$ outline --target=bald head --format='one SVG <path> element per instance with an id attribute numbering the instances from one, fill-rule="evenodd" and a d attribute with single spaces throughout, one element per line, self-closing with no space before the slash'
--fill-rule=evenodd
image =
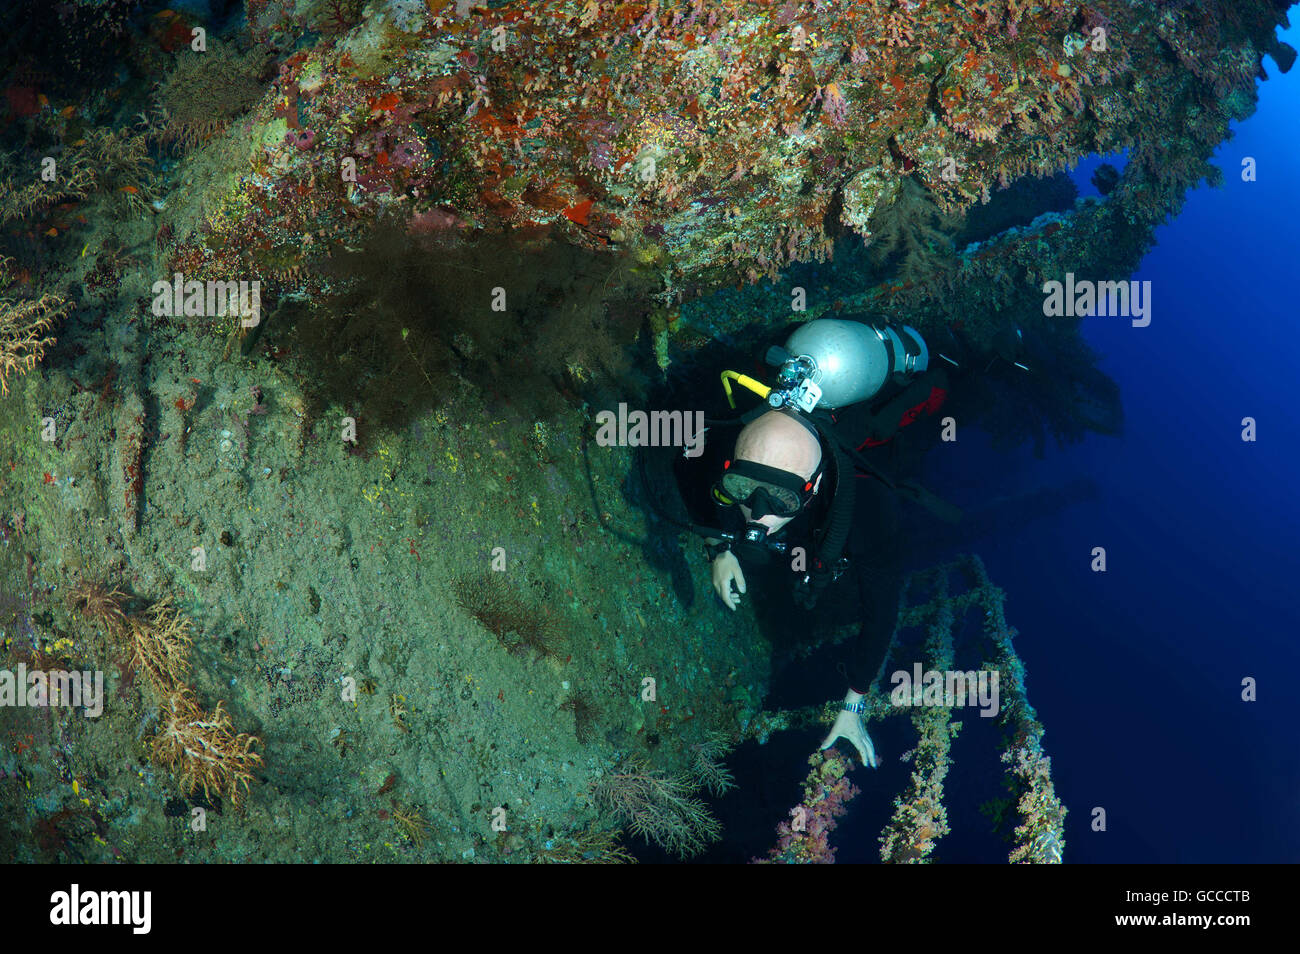
<path id="1" fill-rule="evenodd" d="M 821 462 L 822 453 L 819 441 L 806 427 L 788 414 L 773 410 L 762 415 L 744 427 L 736 439 L 735 458 L 762 464 L 798 474 L 806 479 L 810 478 Z"/>

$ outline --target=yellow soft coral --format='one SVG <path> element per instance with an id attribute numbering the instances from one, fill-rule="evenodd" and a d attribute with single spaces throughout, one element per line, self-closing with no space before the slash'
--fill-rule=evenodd
<path id="1" fill-rule="evenodd" d="M 13 373 L 32 369 L 42 358 L 46 349 L 52 346 L 56 339 L 48 333 L 67 310 L 67 302 L 49 294 L 37 299 L 27 300 L 0 299 L 0 394 L 8 395 L 8 376 Z M 0 286 L 8 285 L 12 280 L 9 268 L 10 259 L 0 257 Z"/>

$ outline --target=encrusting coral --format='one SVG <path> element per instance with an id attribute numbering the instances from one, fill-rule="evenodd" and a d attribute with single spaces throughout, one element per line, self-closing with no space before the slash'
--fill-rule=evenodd
<path id="1" fill-rule="evenodd" d="M 407 15 L 395 4 L 335 5 L 327 42 L 294 44 L 329 11 L 322 5 L 249 0 L 253 38 L 296 48 L 282 66 L 275 93 L 259 106 L 257 123 L 285 120 L 284 141 L 253 149 L 243 196 L 231 196 L 230 212 L 268 207 L 291 233 L 292 209 L 277 197 L 323 193 L 341 155 L 356 162 L 345 200 L 329 196 L 324 221 L 344 231 L 384 210 L 454 235 L 458 230 L 555 227 L 559 236 L 592 249 L 659 248 L 675 294 L 690 285 L 774 274 L 788 263 L 825 259 L 832 251 L 828 228 L 863 230 L 873 211 L 886 205 L 902 180 L 913 176 L 945 211 L 963 210 L 1020 176 L 1050 174 L 1089 154 L 1146 144 L 1156 149 L 1180 129 L 1161 116 L 1183 100 L 1211 104 L 1249 85 L 1277 14 L 1258 4 L 1213 5 L 1202 14 L 1164 12 L 1162 5 L 1101 0 L 1094 3 L 809 3 L 571 0 L 477 6 L 434 2 Z M 228 232 L 244 249 L 261 238 L 233 220 Z M 1226 135 L 1212 119 L 1202 119 L 1196 138 Z M 1141 76 L 1142 93 L 1128 89 Z"/>
<path id="2" fill-rule="evenodd" d="M 802 802 L 791 811 L 791 820 L 777 825 L 777 845 L 758 863 L 809 864 L 835 863 L 835 849 L 829 844 L 829 836 L 848 809 L 848 803 L 861 792 L 848 778 L 849 762 L 838 753 L 818 751 L 809 758 L 810 771 L 805 781 Z"/>
<path id="3" fill-rule="evenodd" d="M 1004 612 L 1005 594 L 991 583 L 980 558 L 970 556 L 913 576 L 905 588 L 898 629 L 925 627 L 927 670 L 946 672 L 953 669 L 954 632 L 968 611 L 982 611 L 982 637 L 992 643 L 995 653 L 980 668 L 999 674 L 999 724 L 1012 734 L 1001 759 L 1009 764 L 1008 783 L 1019 796 L 1020 825 L 1015 830 L 1017 844 L 1009 856 L 1010 862 L 1059 863 L 1063 860 L 1065 809 L 1055 795 L 1050 775 L 1050 761 L 1040 747 L 1044 730 L 1026 696 L 1024 667 L 1012 645 L 1016 631 L 1008 626 Z M 913 754 L 914 766 L 910 790 L 895 800 L 894 816 L 881 838 L 883 861 L 926 861 L 938 840 L 948 831 L 946 810 L 942 803 L 944 781 L 951 763 L 950 748 L 961 723 L 954 722 L 950 705 L 909 707 L 920 737 Z M 875 710 L 888 705 L 888 698 L 875 689 L 871 703 Z M 964 581 L 968 588 L 957 594 L 950 590 L 954 577 Z"/>
<path id="4" fill-rule="evenodd" d="M 202 222 L 177 234 L 174 270 L 210 277 L 257 273 L 284 292 L 315 298 L 346 290 L 348 282 L 323 277 L 345 249 L 364 247 L 377 222 L 398 235 L 450 247 L 502 235 L 636 261 L 655 281 L 640 297 L 667 306 L 765 278 L 798 284 L 797 266 L 857 252 L 861 239 L 877 241 L 870 281 L 810 294 L 804 320 L 830 312 L 888 314 L 938 342 L 958 330 L 981 361 L 997 336 L 1041 322 L 1041 283 L 1070 271 L 1116 278 L 1134 271 L 1158 227 L 1200 180 L 1217 181 L 1209 158 L 1255 101 L 1254 83 L 1265 51 L 1285 69 L 1292 59 L 1273 34 L 1284 15 L 1266 0 L 1184 5 L 1108 0 L 1089 2 L 856 3 L 563 0 L 490 5 L 321 2 L 295 4 L 248 0 L 251 39 L 289 52 L 238 137 L 227 137 L 228 189 L 204 198 Z M 1128 151 L 1129 166 L 1104 202 L 1081 201 L 1055 216 L 957 247 L 955 221 L 1022 178 L 1053 176 L 1089 155 Z M 669 329 L 653 328 L 653 359 L 666 370 L 676 350 L 789 322 L 788 296 L 754 292 L 744 307 L 720 308 L 710 299 Z M 1023 408 L 1048 434 L 1076 434 L 1069 400 Z"/>
<path id="5" fill-rule="evenodd" d="M 999 677 L 999 725 L 1009 734 L 1001 758 L 1019 815 L 1008 860 L 1013 863 L 1062 863 L 1066 810 L 1055 793 L 1051 777 L 1051 762 L 1042 749 L 1044 730 L 1026 696 L 1024 667 L 1014 648 L 1015 630 L 1007 625 L 1004 612 L 1005 594 L 991 583 L 979 557 L 969 556 L 910 576 L 903 590 L 891 659 L 900 658 L 902 650 L 919 651 L 927 672 L 951 673 L 958 644 L 953 637 L 970 611 L 982 613 L 981 637 L 993 652 L 980 668 Z M 907 789 L 895 798 L 892 815 L 880 837 L 882 860 L 888 863 L 928 863 L 940 839 L 950 832 L 943 786 L 952 763 L 951 746 L 962 724 L 953 720 L 952 700 L 941 697 L 923 705 L 894 706 L 889 693 L 873 688 L 864 699 L 868 721 L 909 713 L 918 738 L 915 747 L 903 756 L 914 766 Z M 811 760 L 802 804 L 792 811 L 792 821 L 778 824 L 778 846 L 763 860 L 780 863 L 830 863 L 835 857 L 827 839 L 845 805 L 857 792 L 844 775 L 848 765 L 843 756 L 818 752 Z M 838 714 L 838 703 L 759 715 L 746 732 L 762 744 L 772 731 L 826 724 Z M 966 588 L 954 593 L 953 580 L 964 582 Z"/>

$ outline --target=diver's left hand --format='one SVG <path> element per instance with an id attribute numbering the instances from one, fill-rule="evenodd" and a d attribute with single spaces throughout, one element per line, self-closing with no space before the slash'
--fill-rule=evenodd
<path id="1" fill-rule="evenodd" d="M 857 750 L 864 764 L 873 768 L 878 767 L 878 761 L 873 744 L 863 724 L 860 714 L 841 710 L 830 732 L 820 747 L 821 751 L 830 748 L 838 738 L 843 738 L 852 743 Z"/>

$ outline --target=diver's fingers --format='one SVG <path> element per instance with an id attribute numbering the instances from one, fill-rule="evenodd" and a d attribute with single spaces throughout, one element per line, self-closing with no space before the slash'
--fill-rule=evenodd
<path id="1" fill-rule="evenodd" d="M 730 580 L 726 580 L 724 589 L 720 594 L 721 598 L 728 609 L 734 611 L 736 607 L 730 585 Z"/>
<path id="2" fill-rule="evenodd" d="M 863 744 L 858 744 L 859 751 L 862 755 L 864 764 L 874 769 L 878 767 L 878 760 L 874 750 L 874 747 L 868 735 L 863 732 Z"/>
<path id="3" fill-rule="evenodd" d="M 742 570 L 737 566 L 735 573 L 735 577 L 740 595 L 746 593 L 746 581 Z"/>
<path id="4" fill-rule="evenodd" d="M 855 742 L 857 748 L 861 759 L 864 765 L 870 767 L 874 768 L 875 766 L 874 758 L 862 744 Z"/>
<path id="5" fill-rule="evenodd" d="M 831 747 L 838 736 L 836 732 L 833 729 L 827 736 L 819 748 L 819 750 L 825 750 Z"/>

